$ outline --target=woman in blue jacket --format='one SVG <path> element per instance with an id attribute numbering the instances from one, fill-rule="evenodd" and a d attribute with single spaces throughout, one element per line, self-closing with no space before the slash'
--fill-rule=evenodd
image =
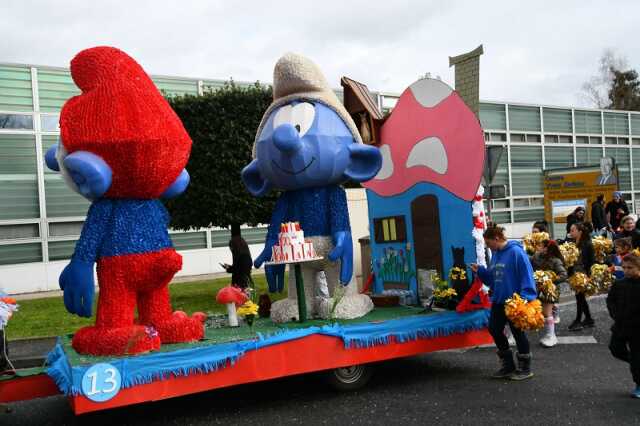
<path id="1" fill-rule="evenodd" d="M 492 253 L 491 263 L 488 268 L 472 264 L 471 268 L 492 291 L 492 305 L 489 323 L 489 330 L 498 349 L 498 355 L 501 361 L 501 368 L 491 376 L 495 378 L 509 378 L 515 380 L 522 380 L 532 377 L 530 346 L 525 332 L 514 326 L 506 317 L 504 305 L 506 300 L 512 297 L 514 293 L 518 293 L 523 299 L 530 300 L 536 299 L 537 295 L 536 285 L 533 279 L 533 270 L 527 255 L 520 244 L 514 241 L 508 241 L 504 233 L 504 227 L 493 226 L 487 229 L 484 234 L 485 243 Z M 518 352 L 517 354 L 518 368 L 516 368 L 508 340 L 504 333 L 504 327 L 508 323 L 516 342 Z"/>

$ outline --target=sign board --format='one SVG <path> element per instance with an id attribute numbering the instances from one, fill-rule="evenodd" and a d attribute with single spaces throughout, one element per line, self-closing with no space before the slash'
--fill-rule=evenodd
<path id="1" fill-rule="evenodd" d="M 612 158 L 605 157 L 601 159 L 600 166 L 592 166 L 545 170 L 544 175 L 544 195 L 545 219 L 549 222 L 552 233 L 555 238 L 564 238 L 565 234 L 566 218 L 576 207 L 581 206 L 586 210 L 586 221 L 591 221 L 590 212 L 590 207 L 600 193 L 605 196 L 605 203 L 612 199 L 613 192 L 618 191 L 618 173 Z"/>

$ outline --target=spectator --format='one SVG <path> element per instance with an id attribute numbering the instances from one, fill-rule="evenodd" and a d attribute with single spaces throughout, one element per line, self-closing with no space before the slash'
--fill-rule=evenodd
<path id="1" fill-rule="evenodd" d="M 632 248 L 631 240 L 628 238 L 620 238 L 614 241 L 615 254 L 611 256 L 611 262 L 610 270 L 614 275 L 615 279 L 622 279 L 624 275 L 622 267 L 622 260 L 625 256 L 631 252 Z"/>
<path id="2" fill-rule="evenodd" d="M 537 295 L 536 287 L 533 279 L 533 272 L 529 259 L 520 244 L 514 241 L 508 241 L 502 227 L 492 227 L 485 230 L 484 237 L 486 245 L 491 249 L 493 256 L 488 268 L 471 263 L 471 269 L 476 272 L 481 280 L 492 289 L 492 304 L 489 325 L 490 332 L 498 349 L 498 353 L 501 363 L 501 368 L 491 376 L 494 378 L 509 378 L 513 380 L 523 380 L 532 377 L 530 345 L 525 332 L 517 328 L 506 318 L 504 302 L 516 293 L 526 300 L 534 300 Z M 515 339 L 518 351 L 517 356 L 518 368 L 516 368 L 508 340 L 504 333 L 504 328 L 508 323 Z"/>
<path id="3" fill-rule="evenodd" d="M 620 227 L 622 218 L 629 214 L 629 209 L 620 192 L 616 191 L 613 195 L 613 200 L 607 203 L 605 209 L 607 221 L 613 232 L 618 232 Z"/>
<path id="4" fill-rule="evenodd" d="M 621 238 L 628 238 L 631 240 L 632 248 L 634 249 L 640 247 L 640 231 L 636 227 L 636 221 L 631 215 L 627 215 L 621 219 L 621 231 L 614 235 L 614 240 Z"/>
<path id="5" fill-rule="evenodd" d="M 607 224 L 605 208 L 604 195 L 600 193 L 597 197 L 596 201 L 592 203 L 591 210 L 591 220 L 593 224 L 595 231 L 600 231 L 608 226 Z"/>
<path id="6" fill-rule="evenodd" d="M 576 223 L 580 223 L 584 222 L 585 211 L 584 207 L 580 206 L 579 206 L 570 214 L 567 216 L 566 221 L 567 225 L 566 226 L 566 230 L 567 234 L 570 233 L 571 226 Z"/>
<path id="7" fill-rule="evenodd" d="M 570 273 L 581 272 L 590 277 L 591 267 L 595 262 L 595 254 L 590 235 L 588 231 L 582 223 L 574 223 L 570 230 L 570 235 L 575 241 L 580 253 L 578 258 Z M 595 323 L 591 316 L 589 306 L 584 293 L 575 293 L 576 303 L 576 319 L 567 327 L 571 331 L 578 331 L 584 328 L 589 328 L 594 327 Z M 584 314 L 584 322 L 582 319 Z"/>
<path id="8" fill-rule="evenodd" d="M 549 232 L 548 227 L 548 222 L 545 220 L 539 220 L 541 221 L 536 221 L 532 226 L 532 233 L 534 233 Z"/>
<path id="9" fill-rule="evenodd" d="M 607 306 L 610 316 L 614 321 L 609 348 L 613 356 L 630 364 L 631 374 L 636 386 L 631 395 L 636 398 L 640 398 L 640 257 L 634 254 L 629 254 L 621 261 L 624 272 L 624 278 L 615 282 L 609 292 L 607 299 Z"/>
<path id="10" fill-rule="evenodd" d="M 247 287 L 251 279 L 252 261 L 250 250 L 245 240 L 239 235 L 233 235 L 228 244 L 232 254 L 232 265 L 225 264 L 221 264 L 227 273 L 232 273 L 231 282 L 232 284 L 243 289 Z"/>

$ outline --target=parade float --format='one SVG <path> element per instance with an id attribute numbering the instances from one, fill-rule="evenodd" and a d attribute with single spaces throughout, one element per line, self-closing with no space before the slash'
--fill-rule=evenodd
<path id="1" fill-rule="evenodd" d="M 284 291 L 285 267 L 290 267 L 287 297 L 268 306 L 261 298 L 258 305 L 233 286 L 222 288 L 216 299 L 227 308 L 229 319 L 210 322 L 203 313 L 172 312 L 167 285 L 182 263 L 165 234 L 169 218 L 158 198 L 178 196 L 190 183 L 185 167 L 191 142 L 178 119 L 139 65 L 131 58 L 115 48 L 99 47 L 80 52 L 71 63 L 71 74 L 82 93 L 68 101 L 61 113 L 61 142 L 46 155 L 48 167 L 61 171 L 69 186 L 93 202 L 71 262 L 59 277 L 66 307 L 71 313 L 91 317 L 95 263 L 100 291 L 95 325 L 58 339 L 43 368 L 15 370 L 10 378 L 0 380 L 0 403 L 66 394 L 75 413 L 79 414 L 321 370 L 339 389 L 354 389 L 365 384 L 374 362 L 455 348 L 472 347 L 492 342 L 487 327 L 486 297 L 477 283 L 468 291 L 469 262 L 484 263 L 482 191 L 480 181 L 484 153 L 480 123 L 453 90 L 439 80 L 423 79 L 408 87 L 386 122 L 367 96 L 366 86 L 345 78 L 345 106 L 336 97 L 316 64 L 301 56 L 288 53 L 277 62 L 274 72 L 274 98 L 256 133 L 252 162 L 241 171 L 243 180 L 250 193 L 259 197 L 273 190 L 281 191 L 273 213 L 263 251 L 254 266 L 264 265 L 270 292 Z M 360 292 L 353 276 L 353 246 L 343 182 L 362 182 L 368 190 L 375 280 L 371 296 Z M 434 270 L 466 292 L 459 310 L 432 311 L 416 305 L 420 296 L 416 270 Z M 397 286 L 408 294 L 403 305 L 376 308 L 372 300 Z M 441 297 L 453 294 L 442 279 Z"/>

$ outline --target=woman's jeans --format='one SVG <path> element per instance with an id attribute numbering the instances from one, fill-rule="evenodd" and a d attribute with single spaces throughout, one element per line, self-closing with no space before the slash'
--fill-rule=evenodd
<path id="1" fill-rule="evenodd" d="M 501 351 L 505 351 L 509 349 L 509 343 L 504 331 L 505 326 L 508 322 L 513 336 L 516 342 L 518 353 L 523 354 L 530 354 L 530 348 L 528 339 L 525 333 L 513 325 L 507 318 L 505 312 L 504 304 L 492 304 L 491 312 L 489 322 L 489 331 L 492 336 L 497 347 Z"/>
<path id="2" fill-rule="evenodd" d="M 576 321 L 580 322 L 582 319 L 583 313 L 586 320 L 591 320 L 591 316 L 589 307 L 586 296 L 582 293 L 575 295 L 576 301 Z"/>

